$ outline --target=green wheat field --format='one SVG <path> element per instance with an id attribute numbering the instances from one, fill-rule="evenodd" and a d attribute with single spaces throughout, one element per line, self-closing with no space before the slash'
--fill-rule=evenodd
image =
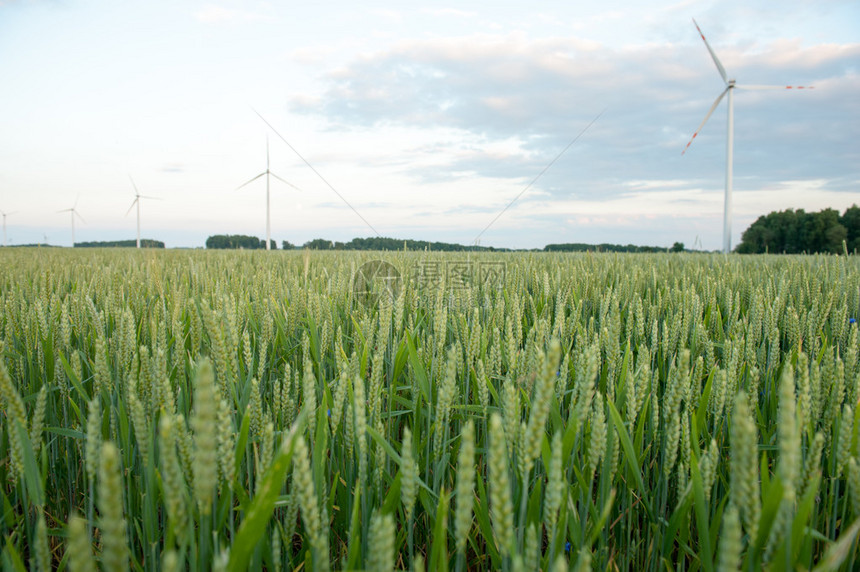
<path id="1" fill-rule="evenodd" d="M 857 570 L 860 527 L 860 340 L 860 258 L 853 256 L 736 256 L 681 254 L 497 254 L 132 251 L 9 248 L 0 250 L 0 538 L 5 570 L 560 570 Z M 371 293 L 355 288 L 354 279 L 363 263 L 380 258 L 401 274 L 398 282 L 370 281 Z"/>

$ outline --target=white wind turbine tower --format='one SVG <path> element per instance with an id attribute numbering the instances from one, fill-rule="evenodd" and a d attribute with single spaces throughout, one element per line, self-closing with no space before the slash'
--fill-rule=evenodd
<path id="1" fill-rule="evenodd" d="M 728 254 L 731 249 L 731 230 L 733 149 L 734 121 L 733 91 L 737 88 L 752 90 L 780 90 L 803 89 L 814 89 L 813 87 L 799 86 L 751 85 L 737 85 L 735 79 L 729 79 L 725 69 L 704 36 L 697 23 L 693 20 L 694 24 L 706 46 L 726 86 L 717 98 L 687 144 L 682 154 L 688 149 L 723 98 L 728 94 L 727 111 L 727 149 L 726 182 L 724 202 L 723 241 L 723 253 Z"/>
<path id="2" fill-rule="evenodd" d="M 139 250 L 141 247 L 141 237 L 140 214 L 140 198 L 160 200 L 158 197 L 146 196 L 140 194 L 138 189 L 130 174 L 129 173 L 129 178 L 135 190 L 135 198 L 125 216 L 127 216 L 136 205 L 137 207 L 137 227 L 136 246 Z"/>
<path id="3" fill-rule="evenodd" d="M 16 212 L 13 212 L 7 213 L 3 211 L 0 211 L 0 214 L 2 214 L 3 222 L 3 246 L 6 247 L 7 245 L 6 219 L 8 215 L 16 214 Z"/>
<path id="4" fill-rule="evenodd" d="M 81 219 L 82 222 L 86 222 L 81 215 L 77 212 L 76 207 L 79 197 L 78 198 L 72 208 L 56 211 L 59 212 L 69 212 L 71 220 L 72 244 L 73 248 L 75 244 L 75 216 Z"/>
<path id="5" fill-rule="evenodd" d="M 271 245 L 271 234 L 270 211 L 270 177 L 274 177 L 282 182 L 295 189 L 301 191 L 301 189 L 292 184 L 270 171 L 269 148 L 268 136 L 267 135 L 266 142 L 267 167 L 265 171 L 259 174 L 237 188 L 238 190 L 265 175 L 266 177 L 266 249 L 270 251 Z"/>

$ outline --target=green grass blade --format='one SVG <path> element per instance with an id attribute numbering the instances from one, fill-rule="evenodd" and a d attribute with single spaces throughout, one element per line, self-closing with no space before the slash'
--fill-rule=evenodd
<path id="1" fill-rule="evenodd" d="M 295 425 L 285 443 L 270 465 L 258 487 L 257 494 L 253 497 L 244 519 L 231 546 L 228 568 L 231 572 L 243 572 L 248 570 L 249 563 L 258 543 L 265 533 L 270 520 L 290 466 L 293 450 L 293 436 L 297 430 Z"/>

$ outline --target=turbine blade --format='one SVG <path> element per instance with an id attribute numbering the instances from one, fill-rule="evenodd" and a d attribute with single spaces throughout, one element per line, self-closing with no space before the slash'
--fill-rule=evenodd
<path id="1" fill-rule="evenodd" d="M 128 174 L 130 180 L 132 184 L 135 191 L 136 196 L 139 196 L 139 191 L 137 187 L 130 174 Z"/>
<path id="2" fill-rule="evenodd" d="M 60 210 L 56 211 L 57 213 L 68 212 L 72 211 L 74 209 L 62 209 L 64 210 Z"/>
<path id="3" fill-rule="evenodd" d="M 725 69 L 709 44 L 695 20 L 693 19 L 694 24 L 706 46 L 721 76 L 725 83 L 728 83 L 728 78 Z"/>
<path id="4" fill-rule="evenodd" d="M 698 127 L 687 144 L 682 152 L 682 156 L 693 142 L 693 141 L 697 136 L 714 111 L 728 91 L 731 87 L 727 87 L 717 98 L 709 110 L 704 119 Z"/>
<path id="5" fill-rule="evenodd" d="M 277 179 L 291 187 L 301 192 L 302 192 L 302 189 L 285 180 L 277 175 L 273 173 L 270 173 L 272 177 L 276 178 Z"/>
<path id="6" fill-rule="evenodd" d="M 141 198 L 156 200 L 163 200 L 162 198 L 153 196 L 140 195 L 140 199 Z"/>
<path id="7" fill-rule="evenodd" d="M 747 90 L 794 90 L 815 89 L 814 86 L 790 86 L 768 85 L 739 85 L 735 87 Z"/>
<path id="8" fill-rule="evenodd" d="M 139 198 L 140 197 L 138 197 L 132 202 L 130 207 L 124 216 L 128 216 L 128 215 L 134 207 L 137 202 L 138 202 Z"/>
<path id="9" fill-rule="evenodd" d="M 238 190 L 249 184 L 254 181 L 267 174 L 267 172 L 263 172 L 236 188 L 235 190 Z"/>
<path id="10" fill-rule="evenodd" d="M 73 214 L 79 218 L 80 220 L 86 224 L 86 221 L 77 211 L 73 210 Z"/>

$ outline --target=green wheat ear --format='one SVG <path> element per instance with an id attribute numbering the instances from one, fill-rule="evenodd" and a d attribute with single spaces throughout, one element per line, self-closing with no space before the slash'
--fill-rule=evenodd
<path id="1" fill-rule="evenodd" d="M 127 526 L 123 514 L 123 496 L 120 457 L 117 447 L 111 442 L 107 441 L 102 446 L 100 454 L 100 460 L 98 494 L 99 503 L 102 557 L 102 563 L 107 570 L 123 571 L 129 569 L 129 553 L 127 541 Z"/>
<path id="2" fill-rule="evenodd" d="M 220 475 L 231 489 L 234 485 L 236 469 L 235 464 L 236 457 L 235 444 L 235 432 L 233 418 L 233 412 L 227 400 L 223 399 L 219 401 L 218 416 L 218 447 Z"/>
<path id="3" fill-rule="evenodd" d="M 738 509 L 734 505 L 730 505 L 723 516 L 723 521 L 722 530 L 719 542 L 718 572 L 734 572 L 740 569 L 742 548 L 742 539 L 739 513 Z"/>
<path id="4" fill-rule="evenodd" d="M 758 433 L 745 393 L 740 391 L 736 397 L 731 420 L 730 435 L 731 448 L 730 457 L 730 495 L 734 504 L 740 512 L 745 529 L 751 538 L 756 538 L 761 509 L 758 461 Z"/>
<path id="5" fill-rule="evenodd" d="M 162 413 L 159 424 L 160 468 L 163 483 L 167 514 L 176 536 L 180 544 L 184 544 L 187 540 L 188 520 L 187 487 L 176 449 L 177 437 L 176 427 L 172 416 Z"/>
<path id="6" fill-rule="evenodd" d="M 353 395 L 354 399 L 352 408 L 354 419 L 354 425 L 353 446 L 358 455 L 359 463 L 359 483 L 363 488 L 367 482 L 367 447 L 366 424 L 367 405 L 366 402 L 364 381 L 359 377 L 355 377 L 353 384 Z"/>
<path id="7" fill-rule="evenodd" d="M 489 479 L 490 505 L 493 527 L 499 551 L 505 555 L 510 554 L 514 546 L 514 535 L 513 502 L 511 490 L 508 457 L 501 417 L 496 413 L 492 413 L 490 420 L 490 426 Z"/>
<path id="8" fill-rule="evenodd" d="M 92 551 L 92 544 L 87 529 L 86 521 L 78 515 L 72 515 L 69 520 L 66 553 L 68 560 L 68 566 L 74 572 L 96 572 L 96 566 Z"/>
<path id="9" fill-rule="evenodd" d="M 179 556 L 175 550 L 167 550 L 162 553 L 161 570 L 165 572 L 180 572 L 181 568 Z"/>
<path id="10" fill-rule="evenodd" d="M 194 411 L 191 420 L 191 426 L 194 432 L 194 452 L 193 456 L 194 494 L 201 514 L 206 515 L 211 514 L 212 502 L 218 479 L 217 438 L 217 429 L 218 409 L 213 367 L 208 360 L 203 360 L 198 367 L 196 378 L 195 399 Z"/>
<path id="11" fill-rule="evenodd" d="M 460 451 L 458 456 L 456 494 L 456 506 L 454 522 L 456 550 L 462 553 L 465 549 L 472 523 L 473 514 L 472 509 L 474 501 L 473 497 L 475 484 L 475 429 L 474 424 L 470 419 L 464 427 L 461 436 Z"/>
<path id="12" fill-rule="evenodd" d="M 419 485 L 418 469 L 413 456 L 412 445 L 412 435 L 409 427 L 404 427 L 401 451 L 401 501 L 407 523 L 411 520 Z"/>
<path id="13" fill-rule="evenodd" d="M 560 509 L 565 499 L 566 486 L 562 472 L 562 443 L 561 432 L 557 431 L 553 436 L 551 444 L 551 455 L 546 487 L 546 491 L 544 501 L 544 519 L 547 525 L 550 537 L 554 535 Z"/>
<path id="14" fill-rule="evenodd" d="M 27 418 L 24 403 L 18 391 L 14 385 L 2 358 L 0 358 L 0 401 L 7 416 L 9 429 L 8 433 L 11 450 L 11 463 L 13 472 L 19 480 L 24 478 L 24 444 L 21 439 L 20 432 L 15 429 L 17 423 L 23 428 L 27 428 Z"/>
<path id="15" fill-rule="evenodd" d="M 34 454 L 38 454 L 41 447 L 42 435 L 44 425 L 44 421 L 47 403 L 47 394 L 48 388 L 47 384 L 43 384 L 38 394 L 30 427 L 29 436 L 34 449 Z"/>
<path id="16" fill-rule="evenodd" d="M 860 464 L 855 456 L 849 459 L 847 464 L 848 474 L 848 481 L 851 498 L 852 507 L 855 518 L 860 518 Z"/>
<path id="17" fill-rule="evenodd" d="M 42 571 L 47 572 L 52 570 L 52 560 L 50 548 L 48 541 L 48 532 L 44 514 L 40 513 L 37 518 L 36 524 L 34 554 L 31 561 L 34 569 L 38 571 Z"/>
<path id="18" fill-rule="evenodd" d="M 367 569 L 382 572 L 393 571 L 395 568 L 395 525 L 393 516 L 389 514 L 384 515 L 376 514 L 371 519 L 369 535 L 370 539 L 370 549 L 369 560 Z"/>
<path id="19" fill-rule="evenodd" d="M 598 392 L 597 397 L 594 401 L 593 414 L 591 425 L 591 436 L 588 448 L 588 460 L 587 473 L 592 479 L 595 471 L 606 452 L 607 444 L 607 429 L 605 417 L 604 400 L 603 396 Z"/>
<path id="20" fill-rule="evenodd" d="M 294 439 L 293 452 L 293 485 L 298 497 L 301 514 L 310 542 L 314 550 L 314 567 L 319 570 L 329 570 L 328 549 L 328 535 L 323 529 L 323 520 L 314 484 L 308 449 L 303 435 L 299 435 Z"/>
<path id="21" fill-rule="evenodd" d="M 847 404 L 843 406 L 839 428 L 839 440 L 836 454 L 837 466 L 837 475 L 841 473 L 846 466 L 851 456 L 851 448 L 854 431 L 854 414 L 851 406 Z"/>

